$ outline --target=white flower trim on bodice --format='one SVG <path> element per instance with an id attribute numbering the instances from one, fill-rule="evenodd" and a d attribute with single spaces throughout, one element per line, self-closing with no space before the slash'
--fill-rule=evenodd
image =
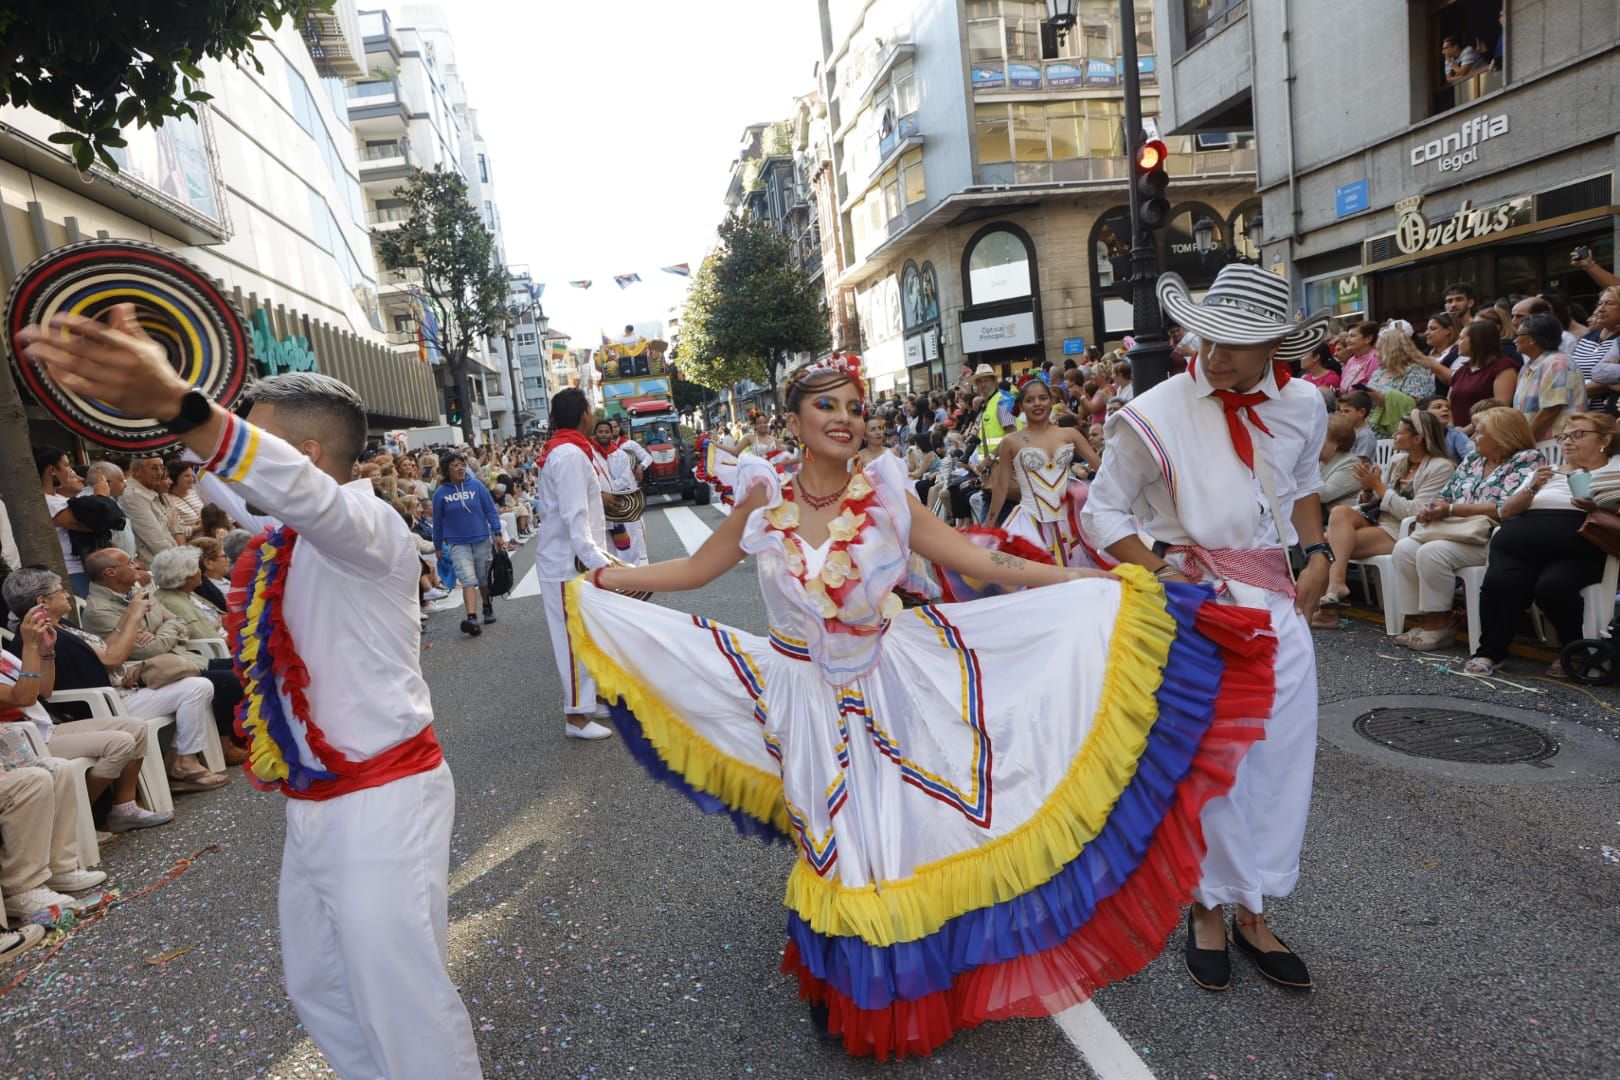
<path id="1" fill-rule="evenodd" d="M 1013 457 L 1014 475 L 1020 490 L 1020 506 L 1042 523 L 1059 520 L 1064 516 L 1065 492 L 1071 480 L 1070 470 L 1074 456 L 1074 446 L 1067 442 L 1052 456 L 1038 446 L 1025 446 Z"/>

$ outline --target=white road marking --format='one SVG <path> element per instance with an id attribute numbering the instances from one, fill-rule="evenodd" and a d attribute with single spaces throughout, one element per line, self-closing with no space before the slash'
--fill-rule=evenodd
<path id="1" fill-rule="evenodd" d="M 531 568 L 509 595 L 507 599 L 516 599 L 540 595 L 540 587 L 535 566 Z"/>
<path id="2" fill-rule="evenodd" d="M 676 532 L 682 544 L 690 554 L 695 554 L 713 532 L 691 508 L 683 505 L 664 508 L 663 512 L 665 519 Z"/>
<path id="3" fill-rule="evenodd" d="M 1093 1001 L 1087 1001 L 1056 1014 L 1053 1018 L 1100 1080 L 1152 1080 L 1154 1075 L 1116 1028 L 1110 1023 Z"/>

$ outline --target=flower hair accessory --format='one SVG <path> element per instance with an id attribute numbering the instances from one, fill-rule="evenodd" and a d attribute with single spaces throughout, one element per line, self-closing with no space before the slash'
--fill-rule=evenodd
<path id="1" fill-rule="evenodd" d="M 840 353 L 834 352 L 828 358 L 813 363 L 805 369 L 806 377 L 812 377 L 819 372 L 831 372 L 849 376 L 853 380 L 862 399 L 868 397 L 860 358 L 852 353 Z"/>

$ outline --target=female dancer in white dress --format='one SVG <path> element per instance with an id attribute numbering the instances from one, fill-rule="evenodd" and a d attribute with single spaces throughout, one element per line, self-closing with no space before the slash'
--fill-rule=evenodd
<path id="1" fill-rule="evenodd" d="M 992 481 L 992 493 L 987 522 L 996 523 L 1011 486 L 1016 483 L 1020 502 L 1003 527 L 1008 536 L 1025 540 L 1048 553 L 1056 564 L 1071 567 L 1112 567 L 1113 563 L 1086 544 L 1079 523 L 1079 512 L 1084 503 L 1087 486 L 1073 475 L 1071 467 L 1077 455 L 1094 472 L 1100 465 L 1100 458 L 1081 430 L 1051 424 L 1052 394 L 1044 381 L 1033 377 L 1017 391 L 1015 411 L 1025 417 L 1026 426 L 1008 433 L 998 447 Z"/>
<path id="2" fill-rule="evenodd" d="M 1157 955 L 1199 879 L 1201 806 L 1229 789 L 1238 762 L 1269 714 L 1273 641 L 1266 614 L 1217 605 L 1204 587 L 1160 583 L 1137 566 L 1112 574 L 1041 564 L 980 547 L 928 513 L 910 492 L 901 459 L 885 454 L 861 471 L 851 470 L 866 410 L 857 359 L 842 356 L 796 374 L 786 393 L 789 424 L 806 449 L 803 467 L 790 482 L 751 454 L 735 470 L 736 509 L 693 556 L 650 566 L 602 568 L 569 584 L 566 612 L 574 653 L 595 678 L 631 753 L 658 779 L 749 833 L 784 838 L 797 849 L 785 901 L 790 910 L 783 970 L 795 977 L 819 1024 L 851 1052 L 883 1056 L 928 1053 L 959 1029 L 1000 1017 L 1048 1015 L 1137 970 Z M 692 590 L 716 579 L 749 554 L 755 555 L 770 631 L 765 637 L 620 595 L 621 590 Z M 969 603 L 903 608 L 896 594 L 912 550 L 954 570 L 1010 587 L 1049 586 Z"/>

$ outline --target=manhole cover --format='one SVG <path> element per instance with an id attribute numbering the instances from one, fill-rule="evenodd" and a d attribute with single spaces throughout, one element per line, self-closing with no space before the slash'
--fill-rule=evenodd
<path id="1" fill-rule="evenodd" d="M 1352 726 L 1361 736 L 1397 752 L 1419 757 L 1474 764 L 1517 764 L 1541 762 L 1557 753 L 1559 744 L 1528 725 L 1494 716 L 1458 710 L 1427 708 L 1378 708 L 1357 717 Z"/>

